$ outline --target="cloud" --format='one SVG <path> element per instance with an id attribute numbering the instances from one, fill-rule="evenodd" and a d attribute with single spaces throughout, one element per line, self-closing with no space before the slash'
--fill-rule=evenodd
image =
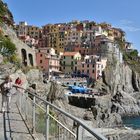
<path id="1" fill-rule="evenodd" d="M 140 31 L 140 28 L 139 27 L 129 26 L 123 26 L 120 28 L 122 28 L 127 31 L 131 32 L 135 32 Z"/>
<path id="2" fill-rule="evenodd" d="M 123 24 L 128 24 L 126 25 L 134 23 L 133 21 L 125 19 L 120 20 L 120 23 Z"/>
<path id="3" fill-rule="evenodd" d="M 136 32 L 140 31 L 140 27 L 137 27 L 133 24 L 135 24 L 133 21 L 125 19 L 121 19 L 123 20 L 120 20 L 120 24 L 122 29 L 130 32 Z"/>

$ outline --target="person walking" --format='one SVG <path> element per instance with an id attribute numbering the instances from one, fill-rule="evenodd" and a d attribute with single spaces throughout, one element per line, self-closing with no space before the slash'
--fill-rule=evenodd
<path id="1" fill-rule="evenodd" d="M 11 80 L 10 76 L 6 76 L 5 80 L 0 86 L 1 91 L 2 95 L 2 110 L 0 111 L 5 112 L 6 110 L 6 108 L 7 106 L 7 110 L 8 114 L 10 110 L 10 105 L 12 93 L 11 90 L 13 86 L 12 79 Z"/>

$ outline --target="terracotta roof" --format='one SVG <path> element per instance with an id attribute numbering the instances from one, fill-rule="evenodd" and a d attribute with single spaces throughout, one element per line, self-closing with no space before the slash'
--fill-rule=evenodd
<path id="1" fill-rule="evenodd" d="M 78 53 L 80 52 L 65 52 L 64 51 L 63 56 L 73 56 Z"/>

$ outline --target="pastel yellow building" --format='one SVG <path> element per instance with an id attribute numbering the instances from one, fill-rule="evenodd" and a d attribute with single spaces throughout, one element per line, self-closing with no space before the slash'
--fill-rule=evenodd
<path id="1" fill-rule="evenodd" d="M 81 54 L 78 52 L 64 52 L 62 55 L 61 65 L 61 69 L 65 74 L 74 72 L 75 71 L 76 71 L 75 67 L 77 63 L 78 60 L 81 60 Z"/>

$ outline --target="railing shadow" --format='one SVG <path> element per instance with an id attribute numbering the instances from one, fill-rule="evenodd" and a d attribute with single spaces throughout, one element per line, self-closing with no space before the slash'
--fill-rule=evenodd
<path id="1" fill-rule="evenodd" d="M 12 134 L 13 136 L 13 134 L 30 135 L 31 136 L 33 140 L 35 140 L 35 139 L 30 131 L 29 127 L 28 126 L 20 113 L 19 109 L 18 108 L 18 112 L 4 112 L 3 115 L 3 124 L 4 136 L 4 140 L 13 140 Z M 18 127 L 16 130 L 11 127 L 12 120 L 13 121 L 14 121 L 16 125 L 18 121 L 19 123 L 19 121 L 24 123 L 25 127 L 27 128 L 27 132 L 18 131 Z M 14 119 L 10 117 L 11 114 L 15 114 L 18 115 L 16 114 L 20 115 L 20 119 L 15 119 L 14 117 Z"/>
<path id="2" fill-rule="evenodd" d="M 4 112 L 3 115 L 3 125 L 4 135 L 4 139 L 6 140 L 10 140 L 8 139 L 12 140 L 12 134 L 11 127 L 9 119 L 9 114 L 6 112 Z M 7 125 L 7 123 L 8 123 L 8 124 Z"/>
<path id="3" fill-rule="evenodd" d="M 32 134 L 32 132 L 31 132 L 29 127 L 28 126 L 21 113 L 18 106 L 17 106 L 19 114 L 20 114 L 21 118 L 25 125 L 28 131 L 28 135 L 29 133 L 30 135 L 31 136 L 33 140 L 35 140 L 35 139 Z"/>

